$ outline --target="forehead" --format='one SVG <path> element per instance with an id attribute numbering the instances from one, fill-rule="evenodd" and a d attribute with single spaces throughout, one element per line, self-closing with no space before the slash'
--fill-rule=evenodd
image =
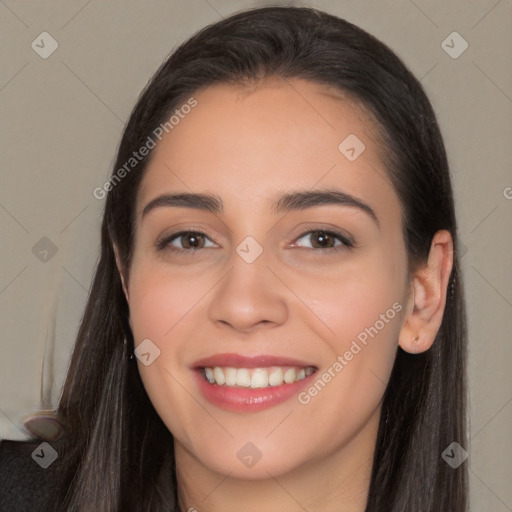
<path id="1" fill-rule="evenodd" d="M 215 84 L 193 94 L 197 104 L 193 109 L 185 109 L 156 147 L 141 184 L 138 196 L 137 209 L 139 213 L 146 203 L 159 194 L 171 191 L 192 192 L 213 192 L 224 198 L 227 211 L 231 203 L 238 208 L 242 204 L 266 208 L 275 192 L 293 189 L 309 189 L 319 186 L 323 188 L 336 187 L 356 196 L 380 197 L 396 202 L 396 197 L 386 178 L 386 173 L 380 157 L 380 149 L 376 142 L 377 127 L 367 112 L 343 92 L 302 79 L 287 80 L 274 78 L 250 85 Z"/>

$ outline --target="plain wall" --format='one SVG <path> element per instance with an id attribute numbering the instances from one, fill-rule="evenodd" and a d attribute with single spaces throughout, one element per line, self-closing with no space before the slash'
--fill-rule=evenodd
<path id="1" fill-rule="evenodd" d="M 63 3 L 7 0 L 0 3 L 2 68 L 0 82 L 0 102 L 2 110 L 2 183 L 0 191 L 0 216 L 3 233 L 0 282 L 1 331 L 0 354 L 0 438 L 19 440 L 29 437 L 21 430 L 24 418 L 42 406 L 56 406 L 98 255 L 100 219 L 104 202 L 93 197 L 93 190 L 108 179 L 121 132 L 140 91 L 169 52 L 194 31 L 239 9 L 267 5 L 287 5 L 283 2 L 209 0 L 175 1 L 71 1 Z M 395 0 L 354 2 L 320 0 L 287 4 L 318 7 L 355 23 L 388 44 L 423 83 L 437 114 L 445 140 L 452 172 L 461 240 L 467 250 L 462 259 L 469 315 L 470 445 L 465 447 L 469 454 L 472 511 L 512 511 L 511 457 L 512 383 L 510 368 L 512 361 L 512 288 L 511 255 L 512 171 L 510 146 L 512 139 L 512 1 L 472 0 L 463 2 Z M 456 30 L 469 45 L 456 59 L 442 49 L 442 42 Z M 46 31 L 59 43 L 56 51 L 44 60 L 32 47 Z M 460 49 L 462 40 L 456 38 L 453 51 Z M 45 51 L 50 48 L 49 36 L 45 36 Z M 45 370 L 42 364 L 46 346 Z"/>

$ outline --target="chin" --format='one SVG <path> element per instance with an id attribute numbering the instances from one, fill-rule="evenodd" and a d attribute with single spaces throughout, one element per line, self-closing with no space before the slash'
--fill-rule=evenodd
<path id="1" fill-rule="evenodd" d="M 293 471 L 301 464 L 297 459 L 291 460 L 284 454 L 275 454 L 271 456 L 267 454 L 262 453 L 261 458 L 256 462 L 249 463 L 240 461 L 237 456 L 233 457 L 225 456 L 208 458 L 208 460 L 201 458 L 202 463 L 211 470 L 222 475 L 229 475 L 231 479 L 249 480 L 253 481 L 264 480 L 274 477 L 279 477 Z"/>
<path id="2" fill-rule="evenodd" d="M 202 465 L 217 473 L 239 479 L 248 480 L 259 480 L 284 475 L 304 465 L 308 459 L 307 454 L 299 452 L 296 447 L 292 450 L 278 439 L 273 440 L 265 439 L 252 442 L 246 437 L 238 439 L 230 439 L 223 443 L 218 442 L 214 445 L 214 449 L 210 446 L 197 447 L 193 452 Z"/>

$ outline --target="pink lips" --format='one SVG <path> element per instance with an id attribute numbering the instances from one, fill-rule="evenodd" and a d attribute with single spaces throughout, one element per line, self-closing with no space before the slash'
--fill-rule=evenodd
<path id="1" fill-rule="evenodd" d="M 198 360 L 191 366 L 195 368 L 213 367 L 217 366 L 222 367 L 232 366 L 230 367 L 250 368 L 254 368 L 276 366 L 296 366 L 303 367 L 314 366 L 313 364 L 296 359 L 267 355 L 242 356 L 242 355 L 231 353 L 224 354 L 219 354 Z"/>
<path id="2" fill-rule="evenodd" d="M 315 372 L 301 380 L 288 384 L 256 389 L 250 388 L 234 387 L 212 384 L 205 379 L 202 368 L 224 367 L 247 368 L 258 368 L 276 366 L 304 367 L 315 366 L 307 362 L 290 358 L 267 355 L 245 356 L 237 354 L 218 354 L 196 361 L 192 366 L 197 384 L 204 397 L 212 404 L 225 410 L 235 412 L 255 412 L 275 406 L 297 395 L 301 389 L 309 384 Z"/>

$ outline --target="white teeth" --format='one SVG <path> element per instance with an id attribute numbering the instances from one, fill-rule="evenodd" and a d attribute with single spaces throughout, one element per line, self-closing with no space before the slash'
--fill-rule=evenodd
<path id="1" fill-rule="evenodd" d="M 234 368 L 227 368 L 224 370 L 225 378 L 225 384 L 228 386 L 233 386 L 236 384 L 237 376 L 237 370 Z"/>
<path id="2" fill-rule="evenodd" d="M 210 368 L 205 368 L 205 375 L 208 381 L 212 384 L 215 382 L 213 375 L 213 370 Z"/>
<path id="3" fill-rule="evenodd" d="M 284 374 L 284 382 L 287 383 L 291 383 L 295 381 L 296 377 L 296 372 L 294 368 L 289 368 Z"/>
<path id="4" fill-rule="evenodd" d="M 217 367 L 215 367 L 213 371 L 213 374 L 215 381 L 218 385 L 223 385 L 225 382 L 225 377 L 224 373 L 221 368 Z"/>
<path id="5" fill-rule="evenodd" d="M 269 376 L 267 370 L 261 369 L 256 369 L 253 374 L 251 378 L 251 387 L 254 388 L 259 388 L 268 387 L 269 383 Z"/>
<path id="6" fill-rule="evenodd" d="M 231 387 L 235 386 L 255 389 L 268 387 L 279 386 L 285 384 L 289 384 L 303 379 L 315 372 L 315 368 L 310 366 L 305 368 L 291 367 L 247 368 L 220 367 L 208 368 L 204 368 L 204 376 L 211 384 L 224 385 Z"/>
<path id="7" fill-rule="evenodd" d="M 281 385 L 283 382 L 283 372 L 281 368 L 278 368 L 274 370 L 269 374 L 268 381 L 270 386 L 274 386 Z"/>
<path id="8" fill-rule="evenodd" d="M 251 383 L 251 378 L 248 370 L 246 369 L 237 369 L 236 379 L 236 383 L 238 386 L 245 387 L 250 387 Z"/>

